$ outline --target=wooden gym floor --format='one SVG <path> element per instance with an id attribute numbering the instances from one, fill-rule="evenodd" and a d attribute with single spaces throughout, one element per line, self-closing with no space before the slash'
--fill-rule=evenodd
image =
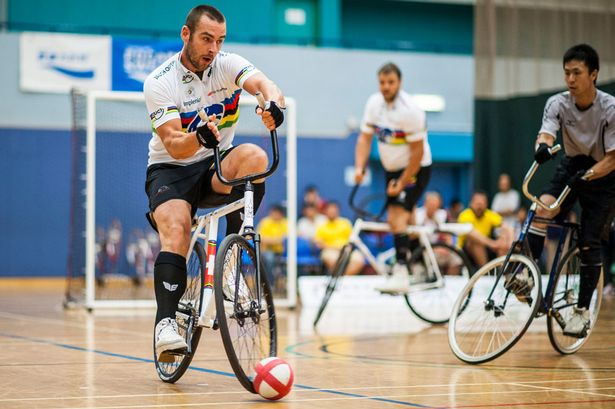
<path id="1" fill-rule="evenodd" d="M 159 382 L 152 361 L 152 330 L 153 310 L 120 316 L 80 311 L 62 311 L 63 282 L 56 280 L 0 280 L 0 408 L 252 408 L 393 408 L 397 407 L 444 408 L 615 408 L 615 300 L 605 298 L 598 326 L 586 346 L 574 356 L 559 356 L 550 346 L 543 321 L 510 351 L 496 360 L 480 366 L 471 366 L 458 361 L 449 350 L 445 327 L 424 327 L 418 332 L 392 326 L 385 332 L 360 332 L 362 323 L 380 318 L 346 314 L 346 321 L 355 320 L 354 334 L 345 334 L 345 330 L 319 335 L 304 329 L 312 326 L 302 322 L 302 311 L 279 311 L 279 354 L 295 368 L 295 388 L 283 401 L 271 403 L 245 391 L 233 376 L 217 332 L 206 329 L 191 368 L 177 384 Z"/>

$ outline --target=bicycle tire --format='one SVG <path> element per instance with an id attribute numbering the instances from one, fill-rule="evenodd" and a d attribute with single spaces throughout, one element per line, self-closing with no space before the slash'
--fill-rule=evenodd
<path id="1" fill-rule="evenodd" d="M 186 289 L 178 305 L 178 314 L 176 314 L 176 320 L 178 324 L 179 333 L 185 337 L 186 341 L 191 347 L 189 353 L 181 355 L 173 355 L 174 362 L 160 362 L 155 350 L 155 335 L 154 338 L 154 359 L 155 365 L 158 375 L 162 381 L 169 383 L 174 383 L 181 378 L 188 368 L 193 358 L 198 346 L 202 331 L 202 327 L 197 325 L 202 306 L 202 291 L 204 283 L 204 271 L 206 264 L 206 255 L 202 245 L 197 241 L 194 246 L 191 256 L 187 261 L 187 282 Z M 186 330 L 191 327 L 191 331 Z"/>
<path id="2" fill-rule="evenodd" d="M 262 262 L 260 268 L 261 309 L 259 310 L 256 290 L 257 280 L 256 257 L 254 248 L 242 235 L 232 234 L 224 239 L 220 245 L 215 263 L 214 279 L 217 319 L 224 347 L 232 369 L 242 386 L 250 392 L 255 393 L 252 381 L 257 363 L 266 357 L 277 356 L 277 327 L 272 293 Z M 235 272 L 240 272 L 238 280 Z"/>
<path id="3" fill-rule="evenodd" d="M 460 250 L 453 246 L 443 243 L 434 243 L 432 245 L 442 277 L 442 286 L 404 294 L 405 302 L 413 313 L 419 318 L 425 322 L 438 325 L 447 323 L 450 318 L 454 302 L 460 290 L 467 284 L 472 272 L 472 265 L 466 255 Z M 429 271 L 430 261 L 423 245 L 413 253 L 410 260 L 411 271 L 422 267 L 425 272 Z M 433 275 L 427 274 L 427 280 Z M 469 301 L 469 296 L 465 304 Z"/>
<path id="4" fill-rule="evenodd" d="M 514 346 L 523 335 L 535 317 L 541 298 L 541 281 L 537 266 L 528 256 L 513 253 L 505 266 L 506 256 L 499 257 L 487 263 L 474 274 L 455 301 L 449 322 L 448 333 L 449 346 L 456 357 L 467 363 L 476 364 L 487 362 L 500 356 Z M 505 278 L 503 274 L 497 280 L 502 268 L 514 275 L 527 272 L 533 280 L 529 294 L 521 300 L 505 287 Z"/>
<path id="5" fill-rule="evenodd" d="M 576 247 L 569 250 L 562 258 L 557 270 L 552 290 L 548 296 L 550 301 L 549 309 L 549 313 L 547 317 L 547 326 L 550 343 L 556 351 L 564 355 L 572 354 L 578 351 L 589 338 L 591 332 L 597 321 L 602 299 L 603 279 L 603 272 L 601 272 L 590 306 L 590 328 L 587 336 L 580 338 L 576 338 L 564 335 L 562 327 L 558 321 L 557 315 L 563 324 L 569 319 L 575 305 L 578 300 L 578 294 L 580 278 L 580 261 L 578 248 Z"/>
<path id="6" fill-rule="evenodd" d="M 324 311 L 332 295 L 336 288 L 338 280 L 343 276 L 350 260 L 350 257 L 353 249 L 351 244 L 346 244 L 341 250 L 332 273 L 329 278 L 325 292 L 313 323 L 313 327 L 316 327 L 321 318 Z"/>

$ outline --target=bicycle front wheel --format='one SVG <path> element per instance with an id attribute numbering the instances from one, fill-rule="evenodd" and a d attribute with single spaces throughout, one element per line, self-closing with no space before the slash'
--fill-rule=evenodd
<path id="1" fill-rule="evenodd" d="M 505 255 L 487 263 L 475 273 L 457 298 L 453 307 L 448 328 L 449 345 L 453 353 L 463 361 L 474 364 L 486 362 L 496 358 L 514 346 L 530 325 L 536 313 L 541 297 L 541 283 L 538 268 L 531 259 L 524 255 L 512 254 L 507 263 Z M 528 285 L 524 288 L 517 289 L 517 296 L 505 287 L 506 277 L 524 277 Z"/>
<path id="2" fill-rule="evenodd" d="M 250 392 L 256 393 L 252 383 L 257 363 L 264 358 L 277 355 L 277 331 L 272 292 L 262 265 L 258 270 L 253 246 L 241 235 L 231 234 L 222 241 L 216 257 L 214 284 L 217 318 L 225 350 L 232 368 L 240 383 Z"/>
<path id="3" fill-rule="evenodd" d="M 179 334 L 183 336 L 190 347 L 186 354 L 175 354 L 177 355 L 164 354 L 162 358 L 158 357 L 155 351 L 155 338 L 154 341 L 154 360 L 157 372 L 161 380 L 169 383 L 173 383 L 180 379 L 190 365 L 198 345 L 203 327 L 198 326 L 198 319 L 202 306 L 202 290 L 204 282 L 205 252 L 201 244 L 196 241 L 191 255 L 187 262 L 187 282 L 186 289 L 178 305 L 178 309 L 176 315 L 176 319 L 178 326 Z"/>
<path id="4" fill-rule="evenodd" d="M 329 301 L 331 296 L 335 290 L 339 279 L 343 276 L 349 262 L 353 248 L 351 244 L 347 244 L 341 250 L 335 266 L 329 278 L 325 292 L 312 326 L 316 327 Z"/>
<path id="5" fill-rule="evenodd" d="M 563 329 L 566 323 L 571 317 L 574 308 L 577 304 L 580 285 L 580 261 L 578 248 L 574 247 L 562 259 L 557 271 L 552 292 L 549 296 L 551 303 L 547 320 L 547 326 L 550 341 L 555 350 L 562 354 L 572 354 L 579 350 L 588 339 L 592 329 L 595 325 L 597 320 L 602 300 L 603 278 L 602 271 L 592 298 L 589 310 L 590 314 L 590 329 L 586 337 L 580 338 L 571 337 L 563 334 Z"/>
<path id="6" fill-rule="evenodd" d="M 441 284 L 418 291 L 414 291 L 404 295 L 404 299 L 412 312 L 423 321 L 434 324 L 443 324 L 449 321 L 454 302 L 457 296 L 469 280 L 472 269 L 471 264 L 465 254 L 457 248 L 444 243 L 434 243 L 432 246 L 436 261 L 442 280 Z M 423 280 L 427 283 L 437 281 L 437 276 L 428 251 L 422 247 L 413 253 L 410 263 L 410 269 L 414 280 Z"/>

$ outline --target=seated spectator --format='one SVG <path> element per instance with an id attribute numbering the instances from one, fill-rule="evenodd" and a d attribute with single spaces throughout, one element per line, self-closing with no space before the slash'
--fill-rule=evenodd
<path id="1" fill-rule="evenodd" d="M 348 219 L 340 217 L 338 203 L 331 201 L 325 207 L 325 215 L 327 220 L 316 228 L 315 241 L 317 246 L 321 248 L 321 258 L 327 269 L 332 273 L 343 246 L 348 243 L 352 232 L 352 225 Z M 361 271 L 364 265 L 364 261 L 362 255 L 357 251 L 353 251 L 346 271 L 346 275 L 356 275 Z"/>
<path id="2" fill-rule="evenodd" d="M 321 198 L 319 193 L 317 187 L 313 185 L 306 186 L 304 193 L 303 202 L 303 206 L 312 205 L 316 207 L 319 213 L 324 213 L 324 209 L 327 202 Z"/>
<path id="3" fill-rule="evenodd" d="M 502 217 L 497 213 L 487 208 L 488 201 L 486 193 L 482 191 L 476 191 L 472 196 L 469 207 L 462 212 L 458 218 L 458 222 L 463 223 L 471 223 L 475 228 L 467 235 L 460 237 L 459 247 L 463 248 L 478 268 L 480 267 L 496 256 L 503 255 L 507 252 L 512 242 L 513 234 L 511 227 L 503 223 Z"/>
<path id="4" fill-rule="evenodd" d="M 415 212 L 415 221 L 416 225 L 438 227 L 439 225 L 447 222 L 448 215 L 446 210 L 442 209 L 442 200 L 440 194 L 434 191 L 428 191 L 425 195 L 424 203 L 422 207 L 418 207 Z M 432 243 L 445 240 L 444 238 L 435 233 L 429 238 Z"/>
<path id="5" fill-rule="evenodd" d="M 511 188 L 511 184 L 510 175 L 503 173 L 499 176 L 498 185 L 499 191 L 495 194 L 492 202 L 491 209 L 499 214 L 503 217 L 505 223 L 510 226 L 514 226 L 517 218 L 517 214 L 520 204 L 520 197 L 519 192 Z"/>
<path id="6" fill-rule="evenodd" d="M 455 198 L 450 201 L 448 211 L 447 209 L 448 217 L 448 222 L 453 223 L 458 221 L 458 217 L 460 213 L 464 210 L 464 205 L 459 199 Z"/>
<path id="7" fill-rule="evenodd" d="M 313 243 L 317 227 L 326 221 L 326 217 L 324 215 L 320 214 L 317 208 L 314 204 L 306 204 L 303 208 L 302 213 L 302 217 L 298 220 L 297 229 L 297 235 Z"/>
<path id="8" fill-rule="evenodd" d="M 257 231 L 260 235 L 261 241 L 261 255 L 270 279 L 275 278 L 272 277 L 276 264 L 284 251 L 284 241 L 287 235 L 287 220 L 285 216 L 285 210 L 280 204 L 273 204 L 269 210 L 269 214 L 258 223 Z"/>

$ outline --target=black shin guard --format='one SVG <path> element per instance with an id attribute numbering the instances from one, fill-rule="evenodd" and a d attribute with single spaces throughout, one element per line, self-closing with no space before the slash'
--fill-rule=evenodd
<path id="1" fill-rule="evenodd" d="M 601 269 L 601 265 L 582 265 L 580 267 L 580 284 L 578 300 L 578 308 L 589 308 L 594 290 L 599 280 Z"/>
<path id="2" fill-rule="evenodd" d="M 531 227 L 530 228 L 527 236 L 530 249 L 532 255 L 535 260 L 539 260 L 541 257 L 543 251 L 546 234 L 546 229 L 542 229 Z"/>
<path id="3" fill-rule="evenodd" d="M 399 234 L 394 234 L 394 244 L 396 252 L 396 258 L 398 263 L 406 264 L 408 260 L 409 256 L 410 240 L 406 233 Z"/>
<path id="4" fill-rule="evenodd" d="M 185 291 L 187 278 L 186 273 L 186 261 L 185 257 L 174 253 L 161 251 L 156 260 L 154 270 L 154 282 L 157 305 L 156 324 L 161 320 L 168 317 L 175 319 L 175 315 L 179 301 Z"/>
<path id="5" fill-rule="evenodd" d="M 241 209 L 227 215 L 226 220 L 227 224 L 226 235 L 239 232 L 243 221 L 242 216 L 242 209 Z M 265 194 L 265 183 L 259 183 L 257 184 L 253 184 L 254 196 L 254 213 L 256 213 Z M 244 192 L 245 190 L 243 186 L 235 186 L 231 191 L 229 195 L 230 197 L 230 202 L 238 200 L 244 197 Z"/>

